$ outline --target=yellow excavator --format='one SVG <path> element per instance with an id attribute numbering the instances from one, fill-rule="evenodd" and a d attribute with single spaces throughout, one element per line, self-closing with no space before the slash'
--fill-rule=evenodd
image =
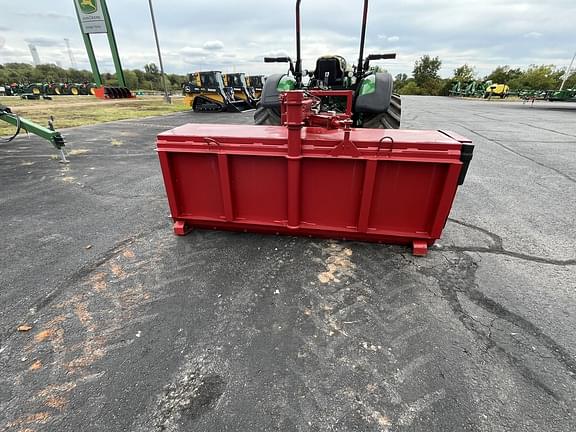
<path id="1" fill-rule="evenodd" d="M 189 74 L 188 81 L 183 86 L 184 104 L 192 108 L 194 112 L 241 112 L 252 108 L 251 104 L 244 100 L 235 98 L 234 89 L 225 85 L 221 71 L 207 71 Z"/>

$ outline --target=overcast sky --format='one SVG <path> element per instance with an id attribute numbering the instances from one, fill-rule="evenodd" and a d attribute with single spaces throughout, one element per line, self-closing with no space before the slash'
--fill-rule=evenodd
<path id="1" fill-rule="evenodd" d="M 411 73 L 415 60 L 424 54 L 438 55 L 443 62 L 442 76 L 450 76 L 454 68 L 464 63 L 475 66 L 478 73 L 483 76 L 498 65 L 507 64 L 516 67 L 524 67 L 530 64 L 553 64 L 566 67 L 576 49 L 576 0 L 370 0 L 366 53 L 397 52 L 397 60 L 381 61 L 381 65 L 393 73 Z M 294 38 L 294 0 L 154 0 L 159 36 L 167 72 L 178 73 L 214 69 L 229 72 L 267 73 L 283 71 L 286 65 L 261 63 L 264 55 L 287 55 L 295 57 Z M 0 0 L 0 62 L 32 62 L 28 44 L 35 43 L 42 62 L 69 67 L 71 63 L 63 40 L 69 38 L 76 64 L 83 68 L 89 68 L 72 0 Z M 338 53 L 353 62 L 357 60 L 362 6 L 362 0 L 302 0 L 304 67 L 312 70 L 316 56 Z M 157 61 L 147 0 L 107 0 L 124 68 L 142 68 L 144 64 Z M 101 71 L 113 71 L 113 66 L 104 35 L 93 35 Z"/>

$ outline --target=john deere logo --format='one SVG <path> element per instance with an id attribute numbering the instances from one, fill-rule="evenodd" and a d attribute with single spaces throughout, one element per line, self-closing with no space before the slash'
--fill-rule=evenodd
<path id="1" fill-rule="evenodd" d="M 91 14 L 97 12 L 98 8 L 97 5 L 96 0 L 78 0 L 79 6 L 83 13 L 87 14 Z"/>

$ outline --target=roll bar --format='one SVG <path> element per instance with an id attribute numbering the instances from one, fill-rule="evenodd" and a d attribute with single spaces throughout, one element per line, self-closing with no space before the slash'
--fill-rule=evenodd
<path id="1" fill-rule="evenodd" d="M 290 68 L 296 81 L 296 87 L 301 88 L 303 74 L 302 67 L 301 44 L 301 15 L 300 10 L 301 4 L 301 0 L 296 0 L 296 60 L 294 65 L 289 57 L 265 58 L 265 62 L 286 62 L 290 63 Z M 371 54 L 364 60 L 364 53 L 368 13 L 368 6 L 369 0 L 364 0 L 363 14 L 361 32 L 358 63 L 355 74 L 359 81 L 363 76 L 364 72 L 368 70 L 370 60 L 387 59 L 394 59 L 397 54 Z"/>
<path id="2" fill-rule="evenodd" d="M 300 12 L 301 0 L 296 0 L 296 61 L 294 69 L 294 75 L 298 87 L 300 86 L 302 79 L 302 69 L 301 46 L 301 16 Z M 359 56 L 358 64 L 356 70 L 356 74 L 358 77 L 362 77 L 364 70 L 364 51 L 368 11 L 368 0 L 364 0 L 363 16 L 362 23 L 360 43 Z"/>

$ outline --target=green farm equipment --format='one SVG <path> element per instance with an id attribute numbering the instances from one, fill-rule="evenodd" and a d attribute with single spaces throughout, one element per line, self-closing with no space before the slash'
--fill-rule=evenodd
<path id="1" fill-rule="evenodd" d="M 51 82 L 43 85 L 43 93 L 49 95 L 61 95 L 62 93 L 62 88 L 61 84 L 53 82 Z"/>
<path id="2" fill-rule="evenodd" d="M 62 85 L 62 94 L 67 95 L 76 96 L 80 95 L 80 85 L 75 83 L 69 83 L 67 82 Z"/>
<path id="3" fill-rule="evenodd" d="M 464 90 L 464 96 L 469 97 L 482 97 L 485 91 L 485 86 L 483 82 L 481 81 L 471 81 L 466 87 Z"/>
<path id="4" fill-rule="evenodd" d="M 449 92 L 449 95 L 452 96 L 462 96 L 462 82 L 458 81 L 455 81 L 453 85 Z"/>
<path id="5" fill-rule="evenodd" d="M 489 99 L 495 96 L 499 97 L 501 99 L 508 97 L 510 90 L 509 86 L 505 84 L 494 83 L 491 81 L 487 81 L 483 97 L 485 99 Z"/>
<path id="6" fill-rule="evenodd" d="M 10 91 L 8 95 L 19 96 L 23 99 L 37 100 L 44 95 L 44 85 L 41 83 L 15 84 L 10 85 Z"/>
<path id="7" fill-rule="evenodd" d="M 94 83 L 84 82 L 80 84 L 79 83 L 78 87 L 80 90 L 80 94 L 83 95 L 95 95 L 96 84 Z"/>
<path id="8" fill-rule="evenodd" d="M 474 80 L 466 82 L 456 81 L 453 85 L 449 92 L 450 97 L 451 96 L 470 97 L 487 99 L 492 97 L 497 96 L 503 99 L 511 95 L 509 86 L 505 84 L 495 84 L 490 81 L 483 82 L 483 81 Z"/>
<path id="9" fill-rule="evenodd" d="M 576 89 L 565 89 L 557 91 L 552 91 L 548 93 L 548 100 L 551 101 L 572 102 L 576 102 Z"/>
<path id="10" fill-rule="evenodd" d="M 517 92 L 518 96 L 525 101 L 533 101 L 538 100 L 554 102 L 576 102 L 576 89 L 550 90 L 541 90 L 525 89 Z"/>
<path id="11" fill-rule="evenodd" d="M 22 130 L 40 137 L 48 141 L 60 152 L 61 162 L 65 163 L 69 162 L 66 159 L 63 149 L 65 145 L 64 139 L 61 134 L 54 129 L 53 118 L 50 118 L 47 128 L 37 124 L 27 119 L 23 118 L 12 112 L 10 108 L 0 105 L 0 119 L 15 126 L 16 130 L 14 134 L 7 138 L 0 138 L 0 142 L 9 142 L 15 139 Z"/>

